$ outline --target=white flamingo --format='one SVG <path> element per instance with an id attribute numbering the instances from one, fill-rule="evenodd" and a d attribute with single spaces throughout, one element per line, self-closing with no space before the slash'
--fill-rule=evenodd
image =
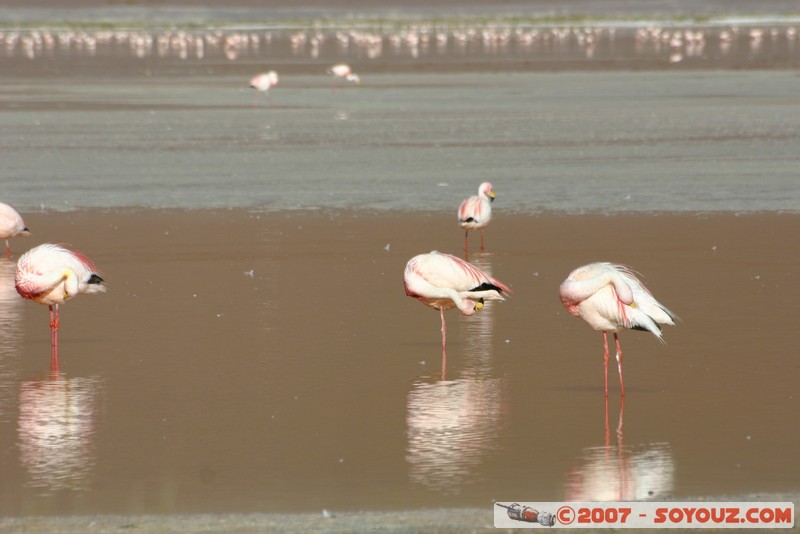
<path id="1" fill-rule="evenodd" d="M 446 350 L 446 328 L 444 313 L 446 309 L 458 308 L 462 314 L 469 316 L 482 308 L 485 300 L 505 300 L 503 294 L 511 291 L 507 286 L 468 262 L 451 255 L 434 251 L 430 253 L 418 255 L 408 261 L 404 274 L 404 282 L 406 295 L 417 299 L 425 305 L 440 311 L 443 356 Z"/>
<path id="2" fill-rule="evenodd" d="M 259 74 L 250 79 L 249 87 L 255 89 L 264 93 L 271 102 L 271 96 L 270 89 L 276 86 L 279 80 L 278 75 L 273 69 L 268 72 Z"/>
<path id="3" fill-rule="evenodd" d="M 468 232 L 471 230 L 480 230 L 481 241 L 480 250 L 484 251 L 484 239 L 483 230 L 489 223 L 491 219 L 491 204 L 495 197 L 492 184 L 489 182 L 485 182 L 480 185 L 477 195 L 471 196 L 463 201 L 460 205 L 458 211 L 458 221 L 461 228 L 465 229 L 464 247 L 466 255 L 468 247 Z"/>
<path id="4" fill-rule="evenodd" d="M 18 293 L 24 298 L 48 306 L 50 313 L 51 343 L 51 367 L 58 368 L 58 348 L 59 306 L 68 299 L 83 293 L 92 293 L 105 291 L 104 280 L 97 272 L 92 262 L 84 255 L 76 251 L 69 250 L 59 245 L 45 244 L 36 247 L 23 254 L 18 261 L 15 278 L 15 286 Z"/>
<path id="5" fill-rule="evenodd" d="M 359 75 L 355 74 L 352 70 L 350 66 L 346 64 L 338 64 L 334 65 L 327 70 L 327 73 L 331 75 L 335 78 L 341 79 L 347 82 L 353 83 L 356 85 L 360 85 L 360 79 Z"/>
<path id="6" fill-rule="evenodd" d="M 675 315 L 655 299 L 630 269 L 621 265 L 604 262 L 585 265 L 574 270 L 560 286 L 560 298 L 565 308 L 573 315 L 584 319 L 592 328 L 603 332 L 605 384 L 605 396 L 608 396 L 608 352 L 607 332 L 613 332 L 617 351 L 616 355 L 620 380 L 621 394 L 624 398 L 624 387 L 622 365 L 622 353 L 617 333 L 621 328 L 650 331 L 663 342 L 660 324 L 674 325 Z"/>
<path id="7" fill-rule="evenodd" d="M 11 250 L 9 242 L 9 238 L 20 236 L 27 236 L 31 234 L 19 213 L 13 208 L 7 204 L 0 202 L 0 239 L 4 239 L 6 245 L 7 257 L 11 259 Z"/>

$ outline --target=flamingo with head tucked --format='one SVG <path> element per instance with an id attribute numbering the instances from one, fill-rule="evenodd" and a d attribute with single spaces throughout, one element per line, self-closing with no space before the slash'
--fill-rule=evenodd
<path id="1" fill-rule="evenodd" d="M 50 311 L 51 345 L 51 365 L 57 367 L 58 351 L 59 305 L 78 294 L 102 292 L 106 290 L 103 279 L 97 272 L 92 262 L 82 254 L 54 244 L 43 244 L 32 249 L 22 255 L 18 261 L 15 278 L 15 286 L 18 293 L 24 298 L 48 306 Z"/>
<path id="2" fill-rule="evenodd" d="M 336 79 L 340 79 L 352 83 L 356 85 L 360 85 L 360 79 L 359 75 L 355 74 L 350 66 L 346 64 L 335 64 L 326 71 Z"/>
<path id="3" fill-rule="evenodd" d="M 27 236 L 31 233 L 25 225 L 21 216 L 14 208 L 4 203 L 0 203 L 0 238 L 5 240 L 7 255 L 8 259 L 12 257 L 9 241 L 10 238 L 20 236 Z"/>
<path id="4" fill-rule="evenodd" d="M 593 329 L 603 331 L 605 386 L 605 396 L 608 396 L 608 352 L 607 332 L 613 332 L 617 351 L 616 355 L 620 380 L 621 394 L 624 398 L 624 386 L 622 366 L 622 353 L 617 332 L 622 329 L 647 330 L 663 342 L 661 324 L 674 325 L 674 321 L 677 317 L 668 309 L 657 301 L 630 269 L 621 265 L 604 262 L 585 265 L 574 270 L 560 286 L 560 297 L 563 305 L 572 315 L 583 318 Z"/>
<path id="5" fill-rule="evenodd" d="M 482 308 L 485 300 L 505 300 L 503 295 L 510 292 L 509 288 L 504 284 L 473 265 L 455 256 L 434 251 L 430 253 L 418 255 L 410 259 L 405 268 L 404 277 L 405 293 L 430 307 L 440 311 L 442 340 L 443 362 L 446 349 L 446 327 L 444 310 L 456 308 L 463 314 L 469 316 Z"/>
<path id="6" fill-rule="evenodd" d="M 268 72 L 256 75 L 250 81 L 249 87 L 264 93 L 271 102 L 271 96 L 270 89 L 274 87 L 278 84 L 278 74 L 273 69 Z"/>
<path id="7" fill-rule="evenodd" d="M 460 205 L 458 211 L 458 221 L 461 228 L 465 229 L 464 249 L 466 254 L 468 247 L 468 232 L 471 230 L 480 230 L 480 250 L 484 251 L 484 239 L 483 230 L 489 223 L 491 219 L 491 204 L 495 197 L 492 184 L 489 182 L 485 182 L 480 185 L 477 195 L 471 196 L 463 201 Z"/>

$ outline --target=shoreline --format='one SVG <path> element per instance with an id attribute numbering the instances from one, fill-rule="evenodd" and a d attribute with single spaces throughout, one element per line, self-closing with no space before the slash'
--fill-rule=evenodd
<path id="1" fill-rule="evenodd" d="M 377 530 L 387 532 L 477 532 L 494 528 L 494 507 L 477 508 L 436 508 L 412 510 L 384 511 L 367 510 L 338 512 L 324 509 L 314 513 L 227 513 L 110 515 L 0 517 L 0 532 L 46 532 L 54 534 L 67 534 L 91 532 L 95 534 L 118 532 L 125 530 L 150 533 L 211 532 L 241 533 L 270 532 L 369 532 Z M 796 504 L 800 498 L 800 492 L 768 494 L 750 494 L 735 496 L 661 499 L 657 502 L 791 502 Z M 710 528 L 702 530 L 711 532 L 727 530 Z"/>

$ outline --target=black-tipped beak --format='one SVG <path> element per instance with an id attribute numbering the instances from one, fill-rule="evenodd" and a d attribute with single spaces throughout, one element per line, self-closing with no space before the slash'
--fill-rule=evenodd
<path id="1" fill-rule="evenodd" d="M 103 278 L 97 274 L 93 273 L 87 282 L 89 284 L 99 284 L 104 282 Z"/>

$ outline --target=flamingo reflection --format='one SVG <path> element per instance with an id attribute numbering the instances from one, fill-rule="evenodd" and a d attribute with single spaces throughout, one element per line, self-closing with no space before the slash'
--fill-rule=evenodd
<path id="1" fill-rule="evenodd" d="M 21 463 L 29 475 L 29 486 L 43 490 L 44 494 L 67 489 L 84 489 L 94 466 L 93 440 L 95 432 L 99 380 L 94 377 L 68 378 L 63 374 L 53 370 L 48 379 L 24 381 L 20 384 L 19 399 L 18 442 Z"/>
<path id="2" fill-rule="evenodd" d="M 674 485 L 675 466 L 671 450 L 667 443 L 655 443 L 634 447 L 625 447 L 623 441 L 624 397 L 620 405 L 619 418 L 616 431 L 617 443 L 612 446 L 609 422 L 608 402 L 605 403 L 605 444 L 601 447 L 591 447 L 584 449 L 578 465 L 570 472 L 565 489 L 565 501 L 621 501 L 665 498 L 671 495 Z"/>
<path id="3" fill-rule="evenodd" d="M 5 356 L 14 352 L 13 347 L 8 346 L 19 336 L 15 335 L 20 331 L 20 318 L 22 311 L 22 299 L 17 293 L 14 287 L 15 271 L 15 266 L 14 262 L 0 259 L 0 334 L 0 355 Z"/>
<path id="4" fill-rule="evenodd" d="M 411 481 L 432 490 L 452 494 L 458 493 L 463 486 L 478 475 L 480 466 L 492 450 L 496 449 L 501 426 L 506 419 L 504 415 L 503 388 L 505 383 L 500 379 L 471 374 L 459 380 L 416 383 L 407 396 L 407 429 L 408 445 L 406 459 L 409 465 L 409 476 Z"/>
<path id="5" fill-rule="evenodd" d="M 18 358 L 21 329 L 22 300 L 14 288 L 15 263 L 0 257 L 0 422 L 11 422 L 15 394 L 16 374 L 18 367 L 16 363 Z"/>

